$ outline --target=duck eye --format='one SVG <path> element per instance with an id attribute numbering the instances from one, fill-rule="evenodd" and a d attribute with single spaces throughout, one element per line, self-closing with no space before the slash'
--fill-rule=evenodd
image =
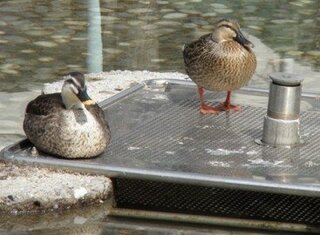
<path id="1" fill-rule="evenodd" d="M 225 25 L 225 27 L 230 29 L 233 30 L 233 28 L 229 25 Z"/>

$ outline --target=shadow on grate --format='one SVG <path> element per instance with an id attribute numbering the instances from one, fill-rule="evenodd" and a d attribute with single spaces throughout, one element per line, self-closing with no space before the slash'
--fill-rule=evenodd
<path id="1" fill-rule="evenodd" d="M 301 223 L 311 225 L 320 225 L 320 198 L 312 197 L 278 194 L 219 188 L 170 183 L 132 179 L 114 178 L 113 181 L 115 192 L 116 208 L 138 209 L 143 210 L 192 214 L 231 217 L 235 218 L 260 220 L 293 223 Z"/>

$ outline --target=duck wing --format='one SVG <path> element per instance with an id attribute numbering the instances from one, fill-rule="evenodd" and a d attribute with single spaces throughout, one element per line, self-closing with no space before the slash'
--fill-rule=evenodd
<path id="1" fill-rule="evenodd" d="M 189 44 L 184 45 L 183 52 L 184 62 L 187 68 L 190 64 L 191 64 L 195 62 L 195 60 L 199 59 L 207 49 L 207 45 L 211 43 L 215 43 L 212 38 L 212 33 L 210 33 L 200 37 L 198 40 L 194 41 Z"/>
<path id="2" fill-rule="evenodd" d="M 54 93 L 52 94 L 47 94 L 38 96 L 37 98 L 29 102 L 26 108 L 25 112 L 29 114 L 40 115 L 49 115 L 50 113 L 54 113 L 58 110 L 65 109 L 65 107 L 62 100 L 61 93 Z"/>
<path id="3" fill-rule="evenodd" d="M 97 117 L 97 119 L 101 125 L 102 126 L 106 126 L 106 129 L 110 131 L 109 125 L 104 113 L 104 112 L 98 104 L 94 104 L 92 105 L 86 105 L 87 110 L 95 117 Z"/>

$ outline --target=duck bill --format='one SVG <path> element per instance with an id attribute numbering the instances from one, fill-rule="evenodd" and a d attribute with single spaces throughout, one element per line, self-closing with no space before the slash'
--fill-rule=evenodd
<path id="1" fill-rule="evenodd" d="M 85 90 L 81 90 L 78 94 L 78 97 L 83 104 L 86 105 L 91 105 L 96 103 L 91 99 L 87 93 L 86 89 Z"/>
<path id="2" fill-rule="evenodd" d="M 240 30 L 237 34 L 236 38 L 234 39 L 238 42 L 244 46 L 252 47 L 252 48 L 254 47 L 253 43 L 246 38 Z"/>

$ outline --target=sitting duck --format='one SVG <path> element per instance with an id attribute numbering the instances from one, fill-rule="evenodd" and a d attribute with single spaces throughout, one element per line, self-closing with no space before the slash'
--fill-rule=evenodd
<path id="1" fill-rule="evenodd" d="M 231 105 L 231 91 L 238 89 L 246 84 L 254 74 L 257 64 L 255 55 L 252 50 L 253 45 L 243 34 L 237 21 L 224 19 L 217 22 L 213 32 L 202 36 L 197 40 L 189 44 L 184 46 L 183 53 L 184 60 L 186 71 L 190 78 L 197 84 L 200 101 L 200 112 L 203 114 L 210 114 L 228 110 L 240 111 L 240 107 L 236 105 Z M 204 101 L 204 89 L 214 91 L 227 91 L 226 101 L 215 107 L 207 105 Z"/>
<path id="2" fill-rule="evenodd" d="M 29 102 L 26 108 L 23 128 L 27 137 L 34 146 L 39 150 L 48 154 L 64 158 L 89 158 L 97 156 L 104 152 L 110 141 L 111 135 L 108 123 L 102 110 L 97 103 L 88 96 L 84 75 L 79 72 L 70 72 L 67 76 L 63 84 L 61 93 L 45 94 L 41 95 Z"/>

